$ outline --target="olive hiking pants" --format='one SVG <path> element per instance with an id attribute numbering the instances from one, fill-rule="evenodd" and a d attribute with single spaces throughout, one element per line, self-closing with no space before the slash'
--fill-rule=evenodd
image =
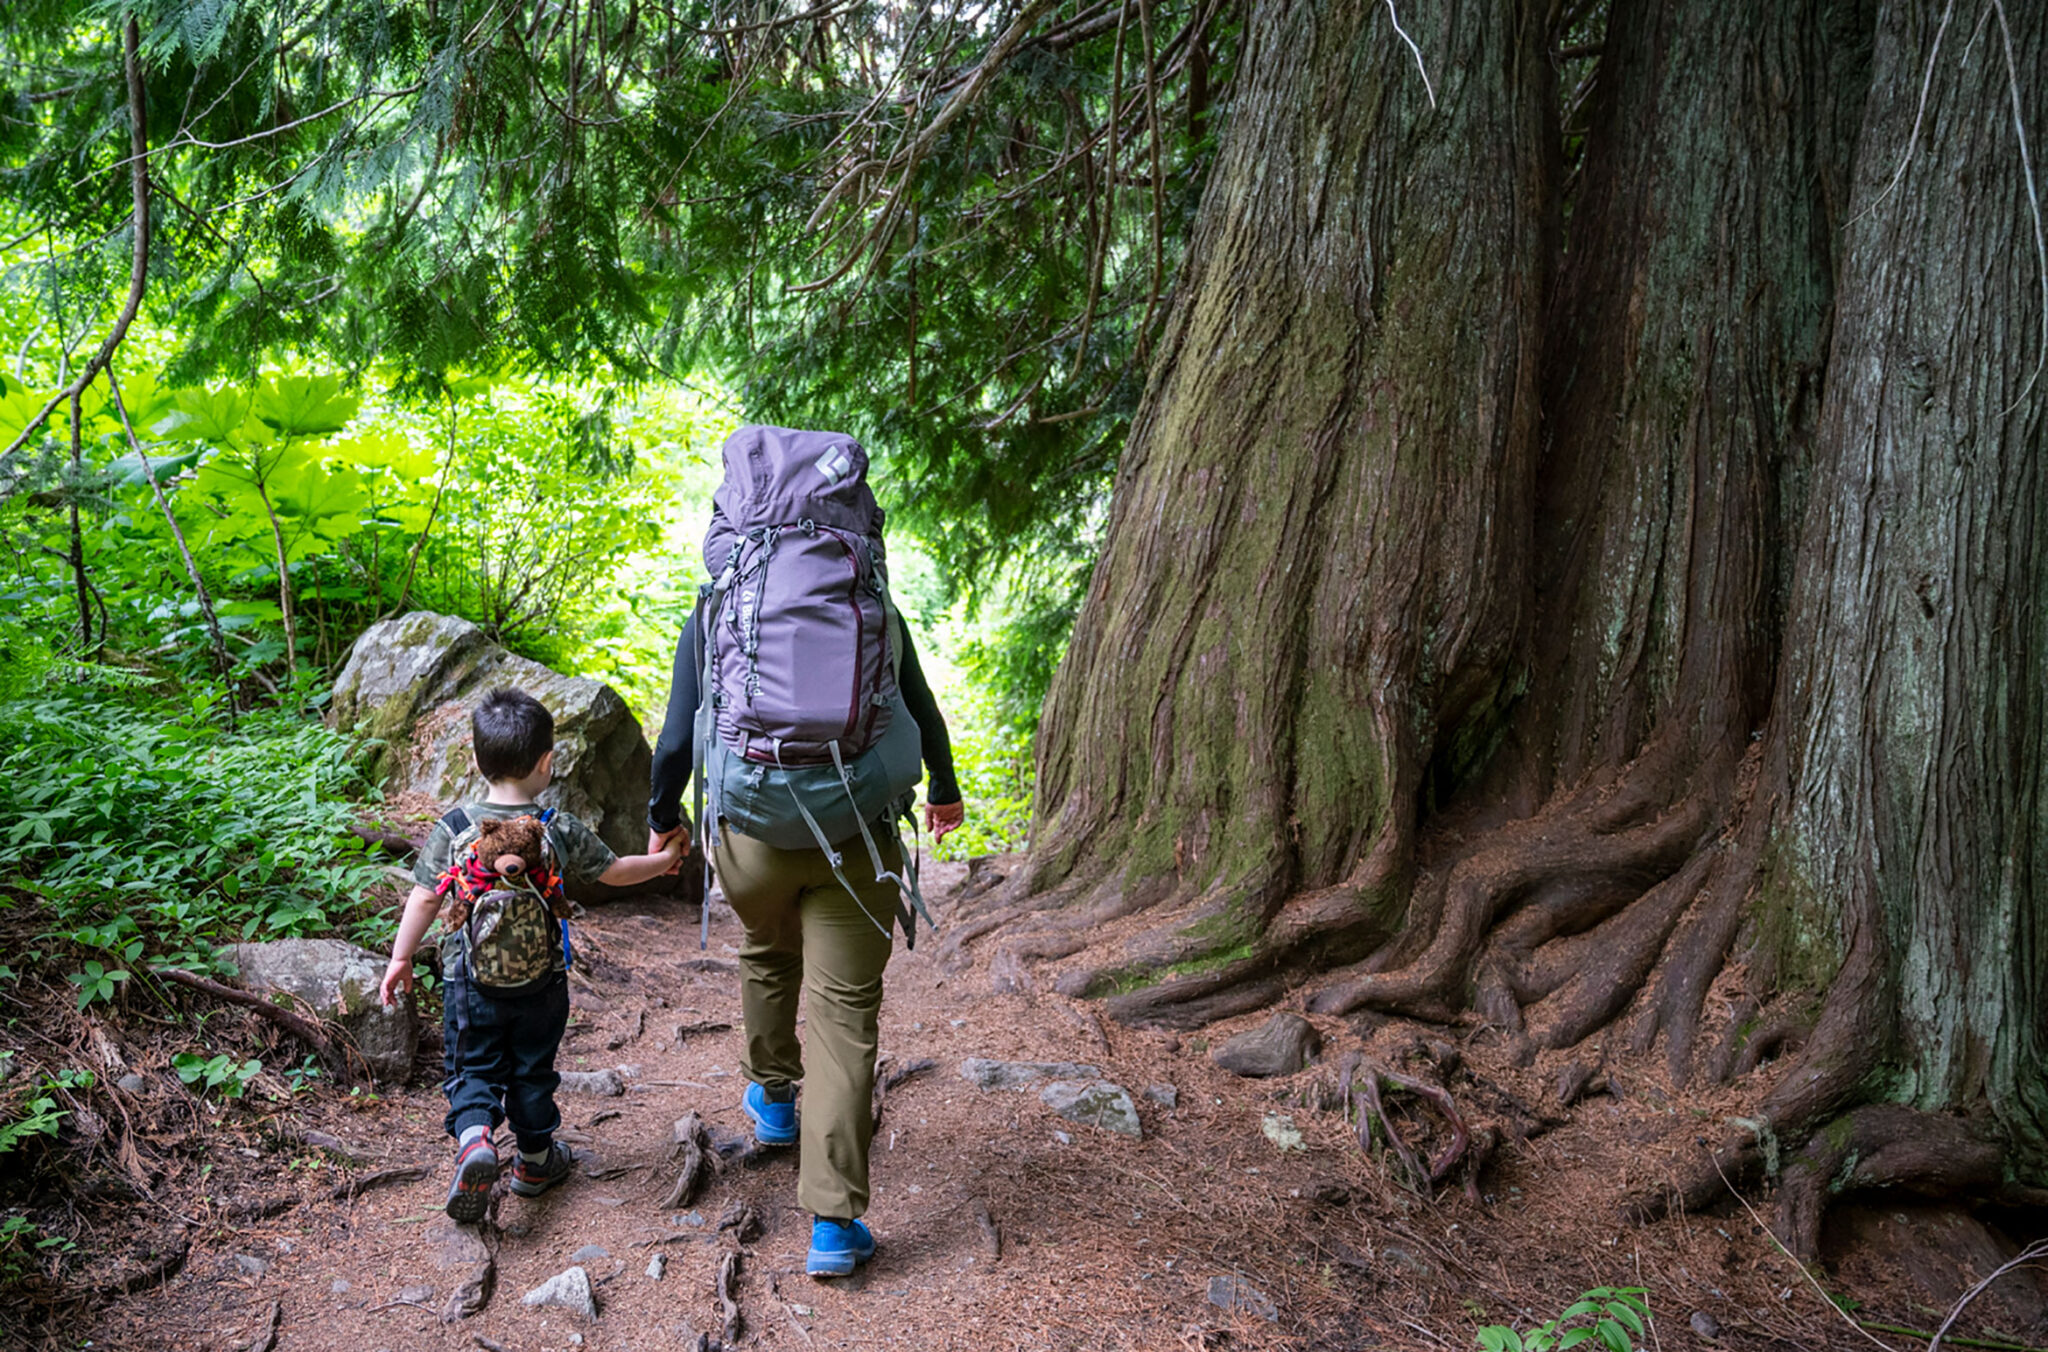
<path id="1" fill-rule="evenodd" d="M 735 832 L 721 822 L 713 861 L 725 895 L 745 929 L 739 964 L 746 1039 L 744 1073 L 766 1089 L 802 1082 L 798 1204 L 815 1215 L 846 1219 L 863 1215 L 870 1195 L 868 1161 L 872 1129 L 871 1102 L 883 977 L 892 947 L 897 890 L 892 882 L 876 879 L 866 849 L 857 838 L 845 851 L 841 868 L 861 899 L 858 903 L 835 878 L 821 850 L 781 850 Z M 900 850 L 892 832 L 877 837 L 885 869 L 901 870 Z M 800 1046 L 797 1028 L 799 991 L 805 992 L 805 1037 Z"/>

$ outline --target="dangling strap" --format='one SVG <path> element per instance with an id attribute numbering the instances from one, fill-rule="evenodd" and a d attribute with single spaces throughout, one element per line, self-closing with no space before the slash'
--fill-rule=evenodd
<path id="1" fill-rule="evenodd" d="M 819 824 L 789 778 L 780 753 L 780 739 L 770 739 L 778 769 L 783 771 L 784 783 L 818 846 L 824 855 L 835 878 L 854 901 L 858 909 L 871 920 L 885 937 L 893 938 L 890 928 L 877 921 L 848 881 L 842 869 L 843 857 L 826 838 Z M 837 761 L 837 747 L 833 743 L 834 756 Z M 879 858 L 875 864 L 880 877 Z"/>
<path id="2" fill-rule="evenodd" d="M 921 893 L 921 832 L 914 805 L 905 815 L 911 821 L 915 851 L 907 870 L 909 882 L 908 893 L 913 908 L 925 921 L 929 931 L 936 936 L 938 929 Z M 898 836 L 899 854 L 901 850 L 900 832 Z"/>
<path id="3" fill-rule="evenodd" d="M 911 869 L 908 882 L 903 876 L 885 869 L 874 837 L 860 808 L 837 740 L 827 744 L 832 760 L 855 812 L 861 835 L 869 853 L 876 880 L 894 882 L 899 897 L 908 897 L 917 914 L 924 916 L 927 924 L 937 933 L 919 890 L 915 868 Z M 906 948 L 915 949 L 915 915 L 898 900 L 895 906 L 897 917 L 902 923 L 906 939 Z M 900 859 L 904 857 L 899 833 L 897 840 Z"/>

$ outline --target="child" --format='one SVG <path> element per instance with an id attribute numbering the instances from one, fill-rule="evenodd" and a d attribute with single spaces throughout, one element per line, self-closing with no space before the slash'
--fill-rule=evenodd
<path id="1" fill-rule="evenodd" d="M 560 1079 L 553 1063 L 568 1017 L 566 930 L 549 919 L 553 969 L 519 985 L 486 985 L 476 980 L 468 955 L 469 932 L 452 928 L 442 943 L 446 1129 L 458 1142 L 455 1172 L 446 1203 L 447 1215 L 463 1224 L 482 1220 L 500 1167 L 490 1134 L 509 1117 L 519 1150 L 510 1187 L 522 1196 L 537 1196 L 566 1177 L 573 1167 L 572 1153 L 552 1139 L 560 1120 L 553 1096 Z M 490 692 L 472 715 L 474 758 L 490 789 L 483 802 L 465 805 L 432 828 L 414 866 L 416 885 L 408 898 L 380 994 L 386 1005 L 414 987 L 413 954 L 466 864 L 452 847 L 474 822 L 543 816 L 534 799 L 552 780 L 554 720 L 542 703 L 520 690 L 502 689 Z M 680 834 L 656 853 L 619 859 L 590 828 L 564 812 L 543 819 L 557 868 L 567 882 L 631 885 L 677 870 L 689 838 Z"/>

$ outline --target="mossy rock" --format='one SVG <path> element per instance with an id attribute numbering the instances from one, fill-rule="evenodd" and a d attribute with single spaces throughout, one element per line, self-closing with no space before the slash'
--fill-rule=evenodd
<path id="1" fill-rule="evenodd" d="M 578 816 L 620 854 L 643 853 L 651 751 L 636 717 L 620 695 L 603 681 L 563 675 L 492 643 L 476 625 L 457 617 L 418 611 L 370 627 L 358 640 L 336 685 L 329 718 L 335 728 L 375 739 L 369 767 L 388 793 L 418 792 L 450 805 L 482 798 L 488 787 L 473 768 L 469 715 L 490 691 L 503 687 L 521 688 L 547 706 L 556 719 L 554 781 L 538 801 Z"/>

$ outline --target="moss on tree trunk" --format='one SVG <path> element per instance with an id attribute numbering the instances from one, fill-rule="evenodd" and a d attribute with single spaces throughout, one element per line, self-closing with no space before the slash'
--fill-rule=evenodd
<path id="1" fill-rule="evenodd" d="M 1544 7 L 1404 4 L 1436 101 L 1380 5 L 1254 3 L 1240 88 L 1114 497 L 1104 553 L 1046 712 L 1031 866 L 961 931 L 963 942 L 1001 927 L 1018 956 L 1067 960 L 1059 982 L 1131 1020 L 1194 1024 L 1295 993 L 1312 1008 L 1481 1017 L 1536 1046 L 1567 1047 L 1616 1023 L 1680 1077 L 1752 1072 L 1767 1043 L 1791 1061 L 1757 1097 L 1761 1131 L 1799 1141 L 1861 1103 L 1907 1105 L 1841 1127 L 1856 1138 L 1940 1136 L 1909 1110 L 1987 1109 L 2008 1172 L 2048 1175 L 2044 717 L 2044 270 L 2037 211 L 2016 130 L 2048 115 L 2048 9 L 2007 5 L 1980 16 L 1973 60 L 1951 9 L 1896 0 L 1616 0 L 1600 57 L 1582 163 L 1561 173 L 1553 33 Z M 1767 1152 L 1731 1139 L 1722 1154 L 1738 1171 Z M 1707 1015 L 1709 986 L 1725 978 L 1735 1013 Z M 1104 920 L 1152 912 L 1103 942 Z"/>

